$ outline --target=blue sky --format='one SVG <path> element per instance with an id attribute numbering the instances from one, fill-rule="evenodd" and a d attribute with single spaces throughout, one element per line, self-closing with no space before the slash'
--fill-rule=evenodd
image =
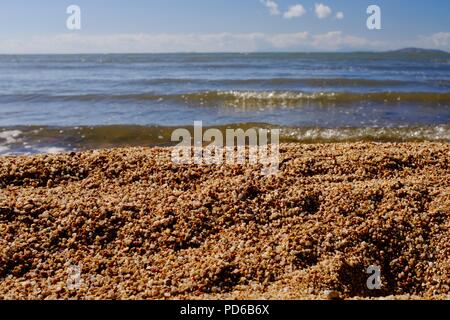
<path id="1" fill-rule="evenodd" d="M 410 46 L 433 48 L 450 51 L 450 0 L 371 0 L 335 0 L 321 1 L 299 0 L 109 0 L 42 0 L 38 1 L 20 0 L 2 0 L 0 4 L 0 53 L 56 53 L 111 52 L 246 51 L 339 51 L 362 50 L 384 50 Z M 382 30 L 368 30 L 366 26 L 367 15 L 366 10 L 371 3 L 381 7 L 382 19 Z M 67 8 L 71 3 L 81 7 L 81 30 L 73 31 L 66 28 Z"/>

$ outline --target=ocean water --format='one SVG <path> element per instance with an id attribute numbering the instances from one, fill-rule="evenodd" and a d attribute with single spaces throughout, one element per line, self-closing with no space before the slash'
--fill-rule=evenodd
<path id="1" fill-rule="evenodd" d="M 271 53 L 237 54 L 135 54 L 111 55 L 0 55 L 0 154 L 45 153 L 94 148 L 133 145 L 170 145 L 170 134 L 174 128 L 192 126 L 194 121 L 203 121 L 204 127 L 251 127 L 282 128 L 282 140 L 311 143 L 345 141 L 450 141 L 450 54 L 440 53 Z"/>

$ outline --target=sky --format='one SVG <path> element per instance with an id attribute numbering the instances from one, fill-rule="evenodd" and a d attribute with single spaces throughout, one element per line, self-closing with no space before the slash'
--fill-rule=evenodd
<path id="1" fill-rule="evenodd" d="M 392 50 L 407 47 L 421 47 L 450 51 L 450 1 L 446 0 L 237 0 L 44 0 L 37 1 L 21 0 L 1 0 L 0 5 L 0 53 L 9 54 L 32 53 L 131 53 L 160 52 L 247 52 L 270 51 L 372 51 Z M 368 30 L 366 22 L 369 17 L 367 10 L 369 5 L 378 5 L 381 11 L 381 30 Z M 69 30 L 66 21 L 70 15 L 66 12 L 69 5 L 77 5 L 81 10 L 81 30 Z"/>

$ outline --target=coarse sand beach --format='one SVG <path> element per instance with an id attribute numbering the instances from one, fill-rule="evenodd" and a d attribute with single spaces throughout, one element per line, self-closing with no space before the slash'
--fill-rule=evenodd
<path id="1" fill-rule="evenodd" d="M 214 166 L 178 165 L 171 162 L 171 148 L 127 148 L 54 155 L 0 157 L 0 299 L 337 299 L 360 298 L 417 299 L 450 299 L 450 145 L 445 143 L 413 143 L 395 144 L 351 143 L 314 145 L 284 144 L 280 147 L 280 175 L 267 177 L 261 176 L 261 168 L 254 165 Z M 381 270 L 381 289 L 368 290 L 368 266 L 378 266 Z"/>

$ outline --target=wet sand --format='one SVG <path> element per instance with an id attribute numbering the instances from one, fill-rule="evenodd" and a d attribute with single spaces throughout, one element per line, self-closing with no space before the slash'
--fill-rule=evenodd
<path id="1" fill-rule="evenodd" d="M 435 143 L 382 144 L 354 143 L 346 144 L 308 145 L 282 144 L 280 176 L 262 177 L 258 166 L 181 166 L 170 162 L 170 148 L 129 148 L 58 155 L 0 158 L 0 299 L 187 299 L 321 299 L 334 298 L 449 299 L 450 255 L 450 145 Z M 381 289 L 369 290 L 366 283 L 368 277 L 367 268 L 372 265 L 381 267 Z"/>

